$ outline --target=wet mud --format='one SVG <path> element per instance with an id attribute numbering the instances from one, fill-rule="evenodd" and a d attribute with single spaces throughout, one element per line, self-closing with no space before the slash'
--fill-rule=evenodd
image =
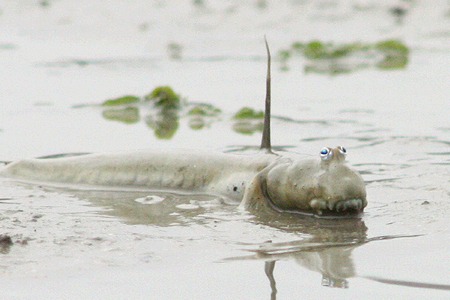
<path id="1" fill-rule="evenodd" d="M 260 118 L 234 120 L 234 114 L 247 106 L 256 112 L 263 109 L 266 61 L 263 36 L 267 35 L 274 56 L 272 79 L 272 143 L 276 151 L 318 156 L 321 147 L 343 145 L 348 151 L 348 162 L 361 173 L 367 185 L 368 205 L 362 215 L 349 218 L 327 218 L 262 211 L 253 215 L 239 208 L 238 203 L 214 195 L 182 194 L 165 191 L 133 191 L 114 188 L 56 187 L 29 184 L 0 177 L 0 266 L 2 298 L 9 299 L 187 299 L 325 299 L 393 299 L 447 299 L 449 294 L 450 205 L 449 172 L 450 156 L 449 89 L 450 49 L 448 28 L 450 5 L 445 1 L 224 1 L 187 1 L 174 4 L 169 1 L 146 1 L 103 3 L 99 1 L 46 1 L 0 2 L 0 102 L 0 168 L 7 162 L 25 158 L 65 154 L 121 151 L 147 148 L 164 150 L 171 148 L 205 149 L 227 152 L 256 152 L 260 143 Z M 142 97 L 161 85 L 171 87 L 189 104 L 178 111 L 165 114 L 132 99 L 117 106 L 101 106 L 104 101 L 128 95 Z M 395 52 L 361 52 L 362 48 L 385 41 L 398 41 L 408 49 L 400 60 Z M 294 53 L 295 44 L 317 42 L 313 48 Z M 293 53 L 283 58 L 286 49 Z"/>

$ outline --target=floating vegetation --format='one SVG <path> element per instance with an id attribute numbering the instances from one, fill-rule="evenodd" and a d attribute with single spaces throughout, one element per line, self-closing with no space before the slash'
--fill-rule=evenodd
<path id="1" fill-rule="evenodd" d="M 173 110 L 167 110 L 165 109 L 155 114 L 151 114 L 146 117 L 146 123 L 149 127 L 153 129 L 156 137 L 160 139 L 171 139 L 175 134 L 178 129 L 179 125 L 179 117 L 177 111 Z"/>
<path id="2" fill-rule="evenodd" d="M 250 135 L 256 132 L 259 132 L 263 130 L 263 126 L 264 112 L 262 111 L 257 111 L 253 109 L 248 107 L 244 107 L 237 112 L 233 117 L 235 121 L 232 128 L 236 132 L 241 134 Z"/>
<path id="3" fill-rule="evenodd" d="M 200 103 L 202 104 L 198 104 L 193 107 L 188 111 L 188 115 L 195 116 L 216 116 L 220 114 L 221 112 L 222 111 L 218 108 L 210 104 Z"/>
<path id="4" fill-rule="evenodd" d="M 171 108 L 176 109 L 180 107 L 180 97 L 175 93 L 171 87 L 167 86 L 160 86 L 156 88 L 152 91 L 152 92 L 143 98 L 147 101 L 152 101 L 156 104 L 154 105 L 157 106 L 167 108 Z"/>
<path id="5" fill-rule="evenodd" d="M 213 122 L 217 121 L 219 116 L 222 112 L 221 110 L 213 105 L 204 103 L 195 104 L 192 108 L 190 108 L 187 114 L 189 117 L 189 127 L 194 130 L 199 130 L 210 126 Z"/>
<path id="6" fill-rule="evenodd" d="M 120 98 L 111 99 L 107 100 L 102 103 L 102 106 L 118 106 L 131 104 L 136 103 L 140 101 L 140 98 L 136 96 L 126 95 L 128 96 L 118 97 Z"/>
<path id="7" fill-rule="evenodd" d="M 133 124 L 140 121 L 141 110 L 145 112 L 145 119 L 148 126 L 154 130 L 155 136 L 161 139 L 170 139 L 176 132 L 178 128 L 179 120 L 180 97 L 175 93 L 171 87 L 167 86 L 158 86 L 150 93 L 143 97 L 129 95 L 117 98 L 107 100 L 102 103 L 103 110 L 102 115 L 106 120 L 118 121 L 127 124 Z M 147 105 L 150 101 L 153 102 L 154 106 Z"/>
<path id="8" fill-rule="evenodd" d="M 167 50 L 169 58 L 175 60 L 180 60 L 182 57 L 182 51 L 183 49 L 181 45 L 177 43 L 172 42 L 167 45 Z"/>
<path id="9" fill-rule="evenodd" d="M 361 43 L 353 43 L 336 46 L 329 44 L 325 44 L 318 41 L 314 41 L 309 43 L 304 46 L 303 51 L 306 58 L 313 59 L 333 59 L 342 58 L 351 54 L 360 51 L 366 51 L 370 49 L 370 47 L 366 45 L 362 45 Z M 296 44 L 296 49 L 300 50 L 301 44 Z"/>
<path id="10" fill-rule="evenodd" d="M 257 0 L 256 2 L 256 6 L 257 8 L 262 10 L 267 8 L 268 5 L 267 0 Z"/>
<path id="11" fill-rule="evenodd" d="M 389 40 L 381 42 L 380 42 L 375 45 L 375 48 L 387 54 L 388 55 L 402 55 L 407 56 L 409 53 L 409 49 L 402 43 L 396 40 Z"/>
<path id="12" fill-rule="evenodd" d="M 409 48 L 399 40 L 388 40 L 379 42 L 374 44 L 352 43 L 342 44 L 326 43 L 317 40 L 306 43 L 296 42 L 291 45 L 289 49 L 279 50 L 278 57 L 281 63 L 281 70 L 289 70 L 288 61 L 297 54 L 306 58 L 307 62 L 304 68 L 305 73 L 313 72 L 333 75 L 338 74 L 348 73 L 367 68 L 374 67 L 382 70 L 397 69 L 401 69 L 407 66 L 409 55 Z"/>
<path id="13" fill-rule="evenodd" d="M 196 116 L 189 118 L 189 127 L 194 130 L 199 130 L 203 129 L 209 125 L 210 123 L 211 122 L 207 123 L 205 119 L 206 118 Z"/>
<path id="14" fill-rule="evenodd" d="M 384 54 L 383 59 L 377 63 L 377 67 L 381 69 L 396 69 L 405 68 L 408 62 L 409 49 L 403 44 L 395 40 L 387 40 L 389 41 L 379 42 L 374 47 Z"/>
<path id="15" fill-rule="evenodd" d="M 39 2 L 39 5 L 42 7 L 46 8 L 50 6 L 50 1 L 44 0 L 43 0 Z"/>
<path id="16" fill-rule="evenodd" d="M 203 0 L 193 0 L 192 2 L 194 6 L 203 7 L 205 6 L 205 1 Z"/>
<path id="17" fill-rule="evenodd" d="M 214 123 L 222 120 L 224 116 L 231 121 L 232 130 L 240 134 L 250 135 L 256 132 L 262 131 L 263 127 L 264 112 L 247 107 L 242 108 L 234 114 L 224 114 L 221 109 L 211 104 L 205 103 L 191 103 L 181 98 L 170 86 L 158 86 L 150 93 L 142 97 L 131 95 L 126 95 L 121 97 L 109 99 L 101 103 L 102 113 L 103 118 L 107 120 L 121 122 L 125 124 L 134 124 L 140 122 L 142 118 L 147 126 L 151 128 L 155 136 L 159 139 L 171 139 L 179 129 L 181 120 L 187 121 L 188 126 L 193 130 L 201 130 L 209 127 Z M 76 105 L 77 108 L 93 107 L 93 105 Z"/>
<path id="18" fill-rule="evenodd" d="M 107 109 L 102 112 L 102 115 L 105 119 L 114 121 L 118 121 L 127 124 L 133 124 L 139 122 L 140 118 L 139 109 L 136 107 L 124 107 L 126 108 L 111 109 Z"/>
<path id="19" fill-rule="evenodd" d="M 258 120 L 259 121 L 253 120 L 241 120 L 235 122 L 232 127 L 233 131 L 234 131 L 241 134 L 247 135 L 251 135 L 255 133 L 256 132 L 262 132 L 263 128 L 263 122 Z"/>
<path id="20" fill-rule="evenodd" d="M 241 119 L 263 119 L 264 117 L 264 112 L 262 111 L 255 111 L 254 109 L 247 107 L 243 107 L 245 108 L 240 109 L 234 116 L 233 118 L 238 120 Z"/>

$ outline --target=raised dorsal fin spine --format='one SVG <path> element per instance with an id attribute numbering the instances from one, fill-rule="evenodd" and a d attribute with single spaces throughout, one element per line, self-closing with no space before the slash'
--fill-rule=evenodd
<path id="1" fill-rule="evenodd" d="M 268 43 L 266 37 L 264 37 L 267 54 L 267 64 L 266 87 L 265 109 L 264 120 L 264 124 L 261 144 L 261 148 L 266 150 L 271 151 L 271 139 L 270 128 L 271 106 L 271 57 L 269 48 Z"/>

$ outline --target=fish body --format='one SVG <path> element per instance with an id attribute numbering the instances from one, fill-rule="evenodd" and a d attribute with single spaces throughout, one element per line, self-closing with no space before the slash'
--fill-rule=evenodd
<path id="1" fill-rule="evenodd" d="M 337 154 L 326 159 L 306 159 L 292 154 L 285 156 L 265 151 L 252 155 L 220 153 L 184 150 L 172 151 L 158 151 L 142 150 L 123 153 L 90 154 L 70 157 L 20 160 L 12 163 L 0 170 L 0 176 L 29 181 L 76 185 L 102 186 L 151 190 L 165 190 L 220 195 L 236 201 L 240 201 L 242 206 L 250 210 L 265 209 L 294 212 L 312 212 L 320 214 L 324 212 L 361 212 L 367 204 L 364 182 L 359 174 L 347 166 L 342 158 Z M 338 153 L 339 149 L 335 148 L 331 152 Z"/>
<path id="2" fill-rule="evenodd" d="M 184 192 L 206 193 L 221 195 L 233 200 L 241 201 L 245 190 L 246 184 L 258 173 L 276 160 L 279 156 L 272 154 L 243 155 L 193 150 L 183 150 L 161 151 L 142 150 L 123 153 L 113 153 L 91 154 L 70 157 L 21 160 L 10 164 L 0 171 L 0 176 L 30 181 L 65 184 L 124 187 L 151 190 L 170 190 Z"/>

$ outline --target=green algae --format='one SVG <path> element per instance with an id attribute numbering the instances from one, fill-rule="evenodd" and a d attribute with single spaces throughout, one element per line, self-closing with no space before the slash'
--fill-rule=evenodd
<path id="1" fill-rule="evenodd" d="M 383 70 L 390 70 L 401 69 L 406 68 L 406 67 L 408 63 L 408 57 L 406 56 L 386 56 L 380 61 L 376 64 L 376 67 Z"/>
<path id="2" fill-rule="evenodd" d="M 303 52 L 304 56 L 310 59 L 319 59 L 323 58 L 328 55 L 327 54 L 326 45 L 318 41 L 314 41 L 309 43 L 304 47 Z"/>
<path id="3" fill-rule="evenodd" d="M 183 48 L 182 45 L 172 42 L 167 45 L 167 50 L 169 58 L 173 60 L 181 60 L 182 56 L 182 52 Z"/>
<path id="4" fill-rule="evenodd" d="M 344 74 L 354 72 L 363 69 L 373 67 L 382 70 L 388 70 L 401 69 L 407 66 L 409 59 L 409 49 L 405 44 L 397 40 L 386 40 L 371 44 L 358 42 L 339 44 L 315 40 L 306 43 L 300 42 L 295 42 L 287 49 L 278 51 L 278 58 L 280 62 L 280 69 L 285 71 L 289 70 L 288 61 L 296 55 L 305 57 L 307 60 L 304 68 L 305 73 L 313 73 L 333 75 Z"/>
<path id="5" fill-rule="evenodd" d="M 147 116 L 145 122 L 149 128 L 153 129 L 155 136 L 159 139 L 163 139 L 167 140 L 172 138 L 178 130 L 179 126 L 179 117 L 177 111 L 172 109 L 164 109 L 156 114 L 151 114 Z"/>
<path id="6" fill-rule="evenodd" d="M 232 126 L 233 131 L 240 134 L 247 135 L 251 135 L 256 132 L 260 132 L 263 130 L 263 126 L 264 112 L 262 111 L 257 111 L 248 107 L 244 107 L 238 111 L 233 117 L 235 121 Z"/>
<path id="7" fill-rule="evenodd" d="M 102 112 L 102 115 L 105 119 L 113 121 L 118 121 L 127 124 L 134 124 L 140 121 L 140 116 L 139 109 L 136 107 L 124 107 L 126 108 L 112 109 L 107 109 Z"/>
<path id="8" fill-rule="evenodd" d="M 193 107 L 188 111 L 188 115 L 193 116 L 215 116 L 219 115 L 222 111 L 218 108 L 210 104 L 200 103 L 202 104 L 198 104 Z"/>
<path id="9" fill-rule="evenodd" d="M 144 101 L 150 101 L 154 103 L 154 109 L 146 118 L 146 122 L 147 126 L 153 129 L 155 136 L 159 139 L 171 139 L 177 131 L 179 127 L 179 111 L 181 107 L 180 100 L 180 96 L 174 92 L 172 88 L 168 86 L 158 86 L 149 94 L 144 97 Z"/>
<path id="10" fill-rule="evenodd" d="M 247 135 L 251 135 L 257 132 L 262 132 L 263 128 L 263 121 L 261 120 L 239 120 L 241 121 L 236 121 L 232 126 L 233 131 L 240 134 Z"/>
<path id="11" fill-rule="evenodd" d="M 201 130 L 209 127 L 214 123 L 220 121 L 224 115 L 221 109 L 211 104 L 205 103 L 190 103 L 185 100 L 181 106 L 180 96 L 169 86 L 158 86 L 150 93 L 143 97 L 129 95 L 104 101 L 101 106 L 103 108 L 102 115 L 106 120 L 121 122 L 125 124 L 134 124 L 140 122 L 142 116 L 147 127 L 151 129 L 157 138 L 167 140 L 172 138 L 178 130 L 181 122 L 187 122 L 187 125 L 193 130 Z M 227 115 L 228 120 L 231 120 L 232 130 L 237 133 L 248 135 L 262 131 L 263 125 L 264 112 L 247 107 L 243 107 L 233 115 Z"/>
<path id="12" fill-rule="evenodd" d="M 140 98 L 136 96 L 131 95 L 127 95 L 121 97 L 107 100 L 102 103 L 102 106 L 119 106 L 132 104 L 137 103 L 140 101 Z"/>
<path id="13" fill-rule="evenodd" d="M 193 130 L 200 130 L 206 128 L 208 124 L 205 119 L 205 118 L 197 116 L 193 116 L 195 117 L 190 118 L 188 123 L 189 127 Z"/>
<path id="14" fill-rule="evenodd" d="M 309 59 L 336 59 L 345 57 L 350 55 L 359 51 L 366 51 L 370 49 L 370 46 L 359 43 L 352 43 L 340 45 L 335 45 L 331 43 L 323 43 L 319 41 L 313 41 L 301 47 L 301 44 L 292 45 L 292 48 L 297 50 L 302 50 L 305 57 Z"/>
<path id="15" fill-rule="evenodd" d="M 157 87 L 150 93 L 144 97 L 144 100 L 154 102 L 155 106 L 160 107 L 167 108 L 165 109 L 171 108 L 176 109 L 180 108 L 180 99 L 179 95 L 176 94 L 171 87 L 167 86 L 161 86 Z"/>
<path id="16" fill-rule="evenodd" d="M 375 44 L 375 48 L 389 55 L 392 55 L 405 56 L 409 54 L 409 50 L 404 44 L 399 41 L 395 40 L 389 40 L 385 41 L 379 42 Z"/>
<path id="17" fill-rule="evenodd" d="M 138 123 L 141 119 L 140 115 L 143 114 L 147 125 L 153 130 L 156 137 L 160 139 L 169 139 L 174 136 L 179 126 L 180 96 L 174 92 L 172 88 L 168 86 L 158 86 L 150 93 L 143 97 L 129 95 L 104 101 L 101 105 L 103 108 L 102 114 L 103 118 L 113 121 L 118 121 L 127 124 L 131 124 Z M 142 105 L 149 102 L 154 105 Z"/>
<path id="18" fill-rule="evenodd" d="M 238 111 L 233 117 L 233 119 L 239 120 L 242 119 L 263 119 L 264 117 L 264 112 L 262 111 L 257 111 L 251 108 L 247 107 L 244 107 Z"/>
<path id="19" fill-rule="evenodd" d="M 375 65 L 380 69 L 384 69 L 386 70 L 393 69 L 398 69 L 405 68 L 408 63 L 409 49 L 402 43 L 398 41 L 394 40 L 386 40 L 388 41 L 379 42 L 374 47 L 384 54 L 384 58 Z"/>

